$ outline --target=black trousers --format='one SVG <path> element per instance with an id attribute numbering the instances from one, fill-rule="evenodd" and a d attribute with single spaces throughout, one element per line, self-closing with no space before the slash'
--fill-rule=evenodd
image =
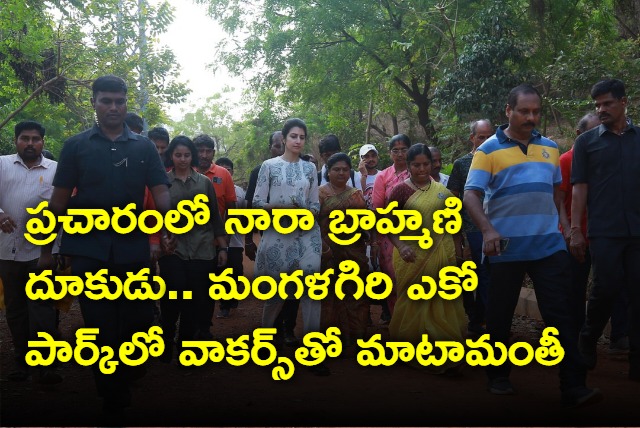
<path id="1" fill-rule="evenodd" d="M 572 301 L 572 306 L 578 321 L 578 329 L 581 329 L 585 322 L 587 290 L 592 263 L 590 249 L 588 247 L 585 256 L 585 261 L 581 263 L 571 255 L 572 279 L 572 287 L 574 294 Z M 610 319 L 611 327 L 610 339 L 612 343 L 628 335 L 628 326 L 629 322 L 628 315 L 628 306 L 627 289 L 623 287 L 619 295 L 615 300 L 612 310 Z"/>
<path id="2" fill-rule="evenodd" d="M 18 364 L 26 366 L 25 357 L 28 350 L 28 340 L 40 340 L 37 336 L 37 332 L 47 332 L 57 339 L 58 334 L 56 326 L 56 312 L 51 300 L 32 300 L 27 297 L 25 287 L 29 277 L 29 273 L 36 271 L 37 259 L 23 262 L 6 260 L 0 260 L 0 277 L 3 283 L 7 322 L 13 341 L 15 352 L 15 357 Z"/>
<path id="3" fill-rule="evenodd" d="M 584 323 L 586 310 L 586 296 L 590 270 L 591 270 L 591 262 L 589 249 L 587 246 L 587 251 L 585 255 L 585 261 L 581 263 L 574 257 L 570 254 L 572 278 L 572 291 L 573 295 L 571 299 L 571 309 L 576 320 L 577 333 L 579 333 L 580 329 Z"/>
<path id="4" fill-rule="evenodd" d="M 237 282 L 238 277 L 244 275 L 243 265 L 244 249 L 240 247 L 228 247 L 228 257 L 226 266 L 217 269 L 218 273 L 221 273 L 224 269 L 228 268 L 232 268 L 233 272 L 232 276 Z M 222 309 L 230 309 L 238 307 L 238 303 L 237 299 L 232 299 L 230 300 L 219 300 L 219 307 L 222 311 Z"/>
<path id="5" fill-rule="evenodd" d="M 514 262 L 496 263 L 491 264 L 488 308 L 487 313 L 487 330 L 492 340 L 508 344 L 513 315 L 516 307 L 525 273 L 527 273 L 533 281 L 539 308 L 546 326 L 558 328 L 559 340 L 565 352 L 564 358 L 559 365 L 561 390 L 584 385 L 586 377 L 586 370 L 578 351 L 577 321 L 571 308 L 571 272 L 569 254 L 565 251 L 559 251 L 550 256 L 538 260 Z M 508 377 L 511 369 L 510 362 L 497 367 L 487 365 L 487 374 L 489 378 Z"/>
<path id="6" fill-rule="evenodd" d="M 211 269 L 211 260 L 183 260 L 175 255 L 167 255 L 159 259 L 160 270 L 167 287 L 167 291 L 161 301 L 162 324 L 165 347 L 171 349 L 176 330 L 176 322 L 180 319 L 178 350 L 182 340 L 194 340 L 198 321 L 202 323 L 210 322 L 210 318 L 206 320 L 211 299 L 208 294 L 209 280 L 208 276 Z M 178 299 L 169 299 L 169 291 L 177 291 Z M 193 294 L 191 299 L 183 299 L 184 291 L 189 291 Z"/>
<path id="7" fill-rule="evenodd" d="M 629 354 L 630 370 L 636 374 L 640 372 L 640 237 L 631 237 L 627 238 L 590 238 L 590 245 L 594 278 L 593 285 L 587 306 L 586 320 L 581 332 L 581 339 L 587 343 L 594 344 L 600 336 L 611 314 L 617 299 L 626 289 L 628 298 L 629 334 L 629 341 L 630 349 Z"/>
<path id="8" fill-rule="evenodd" d="M 115 352 L 114 360 L 118 360 L 118 351 L 121 344 L 130 340 L 135 332 L 148 331 L 153 321 L 153 300 L 128 300 L 123 296 L 115 300 L 102 299 L 93 301 L 82 294 L 79 298 L 84 323 L 86 328 L 99 328 L 96 343 L 97 347 L 110 346 Z M 129 383 L 134 371 L 139 369 L 120 363 L 113 374 L 106 375 L 100 372 L 97 364 L 92 366 L 98 392 L 106 401 L 116 401 L 129 394 Z M 86 257 L 73 256 L 71 267 L 72 274 L 85 278 L 84 274 L 88 272 L 95 273 L 104 268 L 108 269 L 108 276 L 118 276 L 123 282 L 127 277 L 126 272 L 137 272 L 148 265 L 144 262 L 140 263 L 117 264 L 111 260 L 106 262 Z M 136 358 L 135 354 L 130 358 Z"/>

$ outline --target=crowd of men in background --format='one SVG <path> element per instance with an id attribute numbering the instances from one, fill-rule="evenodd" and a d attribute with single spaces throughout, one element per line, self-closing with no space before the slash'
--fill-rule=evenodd
<path id="1" fill-rule="evenodd" d="M 493 341 L 508 342 L 512 318 L 525 273 L 532 279 L 545 323 L 558 327 L 566 355 L 559 368 L 564 402 L 571 407 L 599 400 L 600 391 L 585 386 L 586 369 L 596 366 L 596 345 L 610 316 L 612 320 L 610 352 L 629 353 L 629 379 L 640 381 L 640 167 L 640 130 L 626 116 L 627 99 L 623 82 L 613 79 L 596 83 L 591 92 L 597 111 L 582 118 L 577 127 L 578 138 L 570 151 L 561 156 L 557 144 L 538 133 L 542 98 L 535 88 L 525 85 L 514 89 L 506 103 L 507 124 L 496 128 L 486 118 L 472 122 L 470 130 L 471 151 L 453 162 L 451 176 L 442 173 L 442 152 L 436 147 L 429 147 L 432 155 L 431 176 L 464 200 L 463 223 L 465 250 L 478 267 L 479 289 L 463 294 L 470 337 L 489 333 Z M 164 155 L 171 141 L 168 130 L 157 126 L 142 137 L 143 120 L 135 114 L 126 114 L 126 85 L 116 76 L 103 76 L 94 82 L 92 102 L 98 122 L 92 128 L 67 140 L 58 163 L 44 157 L 45 128 L 36 121 L 21 121 L 15 128 L 16 154 L 0 156 L 0 274 L 4 287 L 7 319 L 14 345 L 16 367 L 8 376 L 13 381 L 25 380 L 31 375 L 25 360 L 28 340 L 41 330 L 58 337 L 55 309 L 47 302 L 27 299 L 24 286 L 30 272 L 54 266 L 51 246 L 39 248 L 24 240 L 27 209 L 47 199 L 55 216 L 64 214 L 68 207 L 108 209 L 133 201 L 141 208 L 146 191 L 162 214 L 170 210 L 166 173 L 169 163 Z M 116 276 L 141 269 L 153 258 L 148 236 L 138 233 L 119 235 L 109 230 L 80 235 L 65 235 L 59 253 L 70 256 L 72 273 L 92 272 L 105 267 Z M 213 183 L 220 216 L 224 218 L 228 208 L 251 207 L 260 165 L 251 172 L 246 191 L 233 183 L 234 162 L 226 157 L 215 158 L 216 140 L 201 134 L 193 139 L 198 152 L 197 171 Z M 149 304 L 121 300 L 110 302 L 82 299 L 81 304 L 85 324 L 100 327 L 104 343 L 116 344 L 145 328 L 151 314 Z M 108 411 L 129 405 L 127 383 L 144 373 L 132 368 L 107 376 L 95 370 L 96 383 Z M 358 169 L 351 172 L 348 185 L 361 190 L 370 208 L 372 190 L 379 171 L 378 148 L 368 143 L 358 150 Z M 227 266 L 212 266 L 212 272 L 231 266 L 235 275 L 242 275 L 243 256 L 255 261 L 256 247 L 253 235 L 227 237 Z M 299 344 L 294 332 L 298 310 L 297 300 L 288 300 L 275 326 L 284 332 L 284 344 L 292 346 Z M 496 394 L 511 394 L 515 391 L 509 380 L 509 365 L 488 368 L 489 390 Z M 343 151 L 337 136 L 328 134 L 320 141 L 319 150 L 323 164 L 333 154 Z M 270 157 L 281 156 L 284 150 L 281 131 L 271 134 L 268 145 Z M 56 383 L 62 380 L 53 368 L 41 368 L 37 378 L 44 383 Z M 218 318 L 229 318 L 238 301 L 220 301 Z M 208 332 L 216 302 L 210 301 L 209 316 L 199 330 Z M 381 322 L 388 323 L 392 313 L 383 300 Z M 585 302 L 590 269 L 594 273 L 585 313 Z M 158 245 L 165 248 L 172 237 L 165 235 Z M 324 165 L 318 173 L 318 183 L 325 182 Z"/>

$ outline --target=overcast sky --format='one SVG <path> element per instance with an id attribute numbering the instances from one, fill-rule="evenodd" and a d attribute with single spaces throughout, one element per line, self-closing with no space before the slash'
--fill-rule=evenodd
<path id="1" fill-rule="evenodd" d="M 169 0 L 174 9 L 174 20 L 165 33 L 160 36 L 160 44 L 169 46 L 174 52 L 181 70 L 181 81 L 188 81 L 188 85 L 192 92 L 185 103 L 169 106 L 168 111 L 171 118 L 175 120 L 180 119 L 183 115 L 182 110 L 190 110 L 190 104 L 201 106 L 206 98 L 216 93 L 221 93 L 226 85 L 236 89 L 236 94 L 230 97 L 236 101 L 239 100 L 244 81 L 240 78 L 231 76 L 224 67 L 218 67 L 215 73 L 206 66 L 215 61 L 215 47 L 219 41 L 223 39 L 225 34 L 217 23 L 207 15 L 205 5 L 195 5 L 191 0 Z"/>

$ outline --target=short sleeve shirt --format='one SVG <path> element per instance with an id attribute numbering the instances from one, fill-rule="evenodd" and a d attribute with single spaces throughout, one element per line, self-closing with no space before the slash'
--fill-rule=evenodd
<path id="1" fill-rule="evenodd" d="M 373 209 L 372 197 L 373 193 L 373 188 L 377 175 L 380 171 L 376 170 L 376 174 L 373 175 L 369 174 L 366 176 L 366 180 L 365 189 L 362 188 L 362 175 L 360 171 L 356 171 L 354 176 L 355 188 L 362 191 L 368 209 Z"/>
<path id="2" fill-rule="evenodd" d="M 98 126 L 94 127 L 70 138 L 66 141 L 61 152 L 57 170 L 53 182 L 54 187 L 69 189 L 76 189 L 76 194 L 70 200 L 68 208 L 95 209 L 105 209 L 109 215 L 113 215 L 113 207 L 124 208 L 130 203 L 134 203 L 136 207 L 136 215 L 142 211 L 145 191 L 145 187 L 152 188 L 159 185 L 168 185 L 167 175 L 154 144 L 148 138 L 132 133 L 125 124 L 122 135 L 113 142 L 103 134 Z M 86 234 L 63 234 L 60 254 L 83 256 L 105 261 L 112 257 L 115 263 L 131 263 L 147 261 L 149 257 L 149 240 L 147 235 L 137 229 L 129 234 L 118 234 L 110 228 L 104 231 L 93 230 Z"/>
<path id="3" fill-rule="evenodd" d="M 226 206 L 228 202 L 236 202 L 236 196 L 234 184 L 230 173 L 224 168 L 213 163 L 210 168 L 203 174 L 210 179 L 213 185 L 218 203 L 218 207 L 221 218 L 225 219 Z"/>
<path id="4" fill-rule="evenodd" d="M 589 238 L 600 237 L 640 237 L 640 129 L 629 121 L 627 128 L 619 135 L 608 130 L 603 124 L 580 135 L 574 145 L 571 179 L 571 184 L 584 183 L 588 185 L 587 203 L 588 215 L 588 234 Z"/>
<path id="5" fill-rule="evenodd" d="M 554 186 L 559 185 L 562 180 L 559 163 L 559 153 L 556 143 L 540 135 L 537 131 L 533 131 L 524 154 L 519 143 L 507 137 L 503 130 L 509 125 L 504 125 L 497 129 L 496 134 L 481 144 L 473 158 L 464 190 L 474 190 L 486 193 L 484 204 L 484 211 L 494 227 L 501 236 L 510 239 L 509 249 L 498 256 L 489 257 L 491 263 L 535 260 L 544 258 L 562 250 L 566 250 L 566 245 L 558 227 L 559 216 L 554 200 Z"/>

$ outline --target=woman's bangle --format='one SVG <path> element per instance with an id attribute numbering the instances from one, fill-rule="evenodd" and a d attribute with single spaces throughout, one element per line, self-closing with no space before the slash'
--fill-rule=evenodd
<path id="1" fill-rule="evenodd" d="M 322 254 L 326 254 L 330 252 L 331 250 L 331 248 L 329 248 L 325 251 L 322 251 Z"/>
<path id="2" fill-rule="evenodd" d="M 219 248 L 218 252 L 219 251 L 224 251 L 228 253 L 228 248 L 230 247 L 227 247 L 223 248 Z"/>

